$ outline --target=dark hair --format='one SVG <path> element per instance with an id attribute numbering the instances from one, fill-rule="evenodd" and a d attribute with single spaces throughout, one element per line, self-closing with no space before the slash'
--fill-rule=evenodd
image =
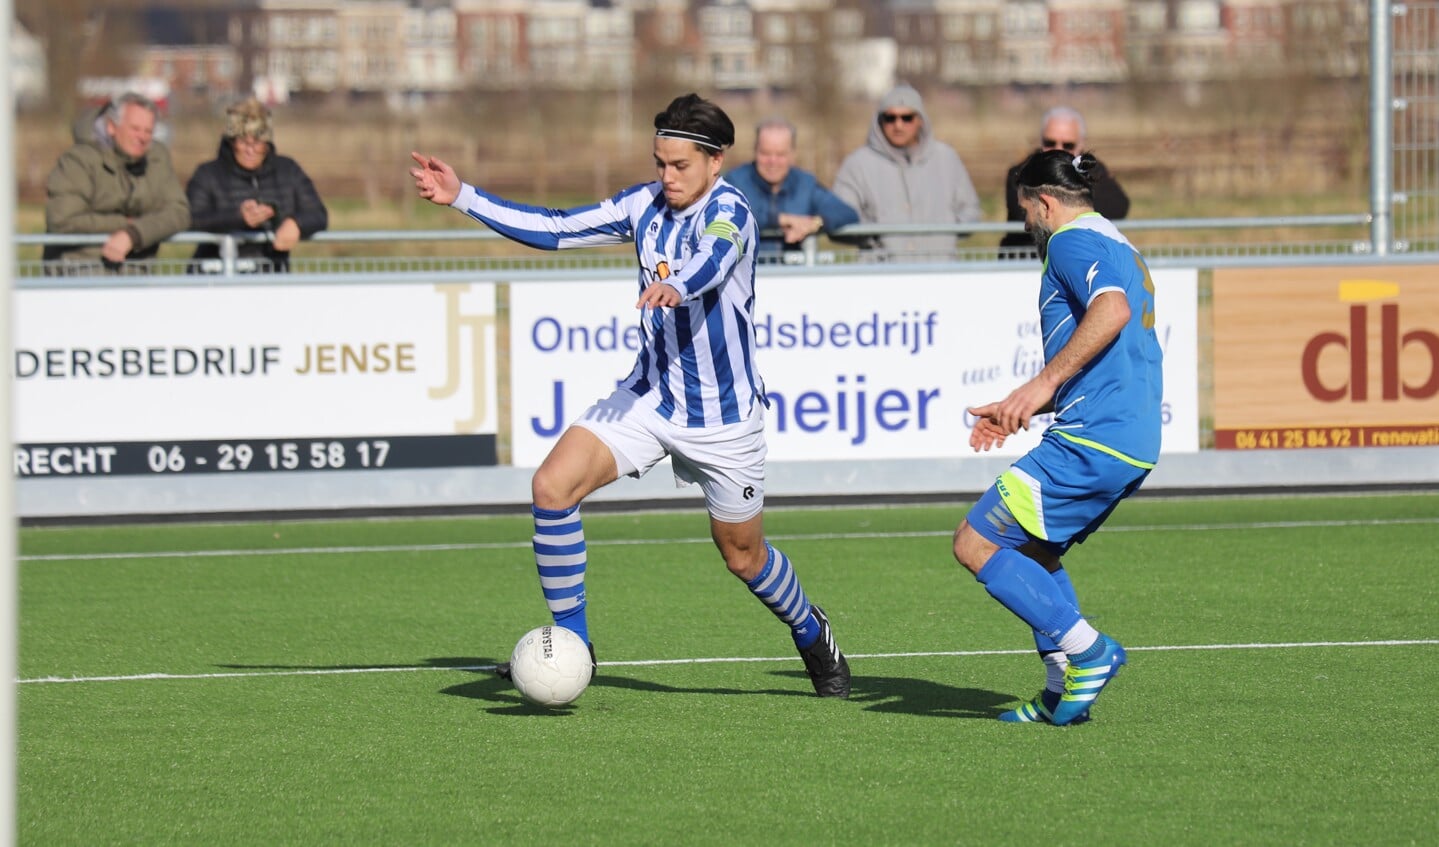
<path id="1" fill-rule="evenodd" d="M 1089 151 L 1078 155 L 1058 149 L 1040 151 L 1031 155 L 1020 167 L 1017 181 L 1020 195 L 1031 199 L 1042 193 L 1051 195 L 1067 206 L 1093 206 L 1092 184 L 1096 174 L 1097 160 Z"/>
<path id="2" fill-rule="evenodd" d="M 718 106 L 694 93 L 690 93 L 674 99 L 665 110 L 654 117 L 654 124 L 658 135 L 693 141 L 705 154 L 713 156 L 734 143 L 735 131 L 732 121 Z"/>

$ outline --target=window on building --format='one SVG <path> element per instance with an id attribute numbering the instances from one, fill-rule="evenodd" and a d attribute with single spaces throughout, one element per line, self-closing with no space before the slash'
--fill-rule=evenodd
<path id="1" fill-rule="evenodd" d="M 1218 29 L 1220 24 L 1220 8 L 1217 0 L 1184 0 L 1180 4 L 1177 17 L 1178 28 L 1187 31 L 1210 31 Z"/>
<path id="2" fill-rule="evenodd" d="M 766 40 L 772 42 L 786 42 L 790 40 L 790 29 L 788 20 L 785 15 L 776 13 L 765 16 L 763 27 L 763 35 Z"/>
<path id="3" fill-rule="evenodd" d="M 898 63 L 901 73 L 908 74 L 924 74 L 929 72 L 929 53 L 924 47 L 916 46 L 906 46 L 899 51 Z"/>
<path id="4" fill-rule="evenodd" d="M 1130 28 L 1136 32 L 1151 33 L 1162 32 L 1165 28 L 1165 5 L 1161 2 L 1140 2 L 1131 4 L 1128 11 Z"/>
<path id="5" fill-rule="evenodd" d="M 854 39 L 863 35 L 863 14 L 857 10 L 851 9 L 841 9 L 832 12 L 831 23 L 832 30 L 835 36 L 844 39 Z"/>
<path id="6" fill-rule="evenodd" d="M 819 31 L 813 19 L 807 15 L 796 15 L 794 22 L 795 41 L 800 42 L 807 43 L 817 40 L 819 36 Z"/>
<path id="7" fill-rule="evenodd" d="M 678 14 L 664 14 L 657 20 L 657 33 L 662 42 L 668 44 L 678 43 L 683 38 L 684 26 L 682 17 Z"/>

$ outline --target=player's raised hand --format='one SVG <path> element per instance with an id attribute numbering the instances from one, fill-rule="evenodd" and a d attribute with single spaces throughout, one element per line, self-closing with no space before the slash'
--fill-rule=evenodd
<path id="1" fill-rule="evenodd" d="M 458 195 L 461 187 L 461 181 L 452 167 L 435 157 L 426 156 L 412 151 L 411 156 L 418 166 L 410 169 L 410 175 L 414 177 L 419 196 L 438 205 L 451 205 Z"/>

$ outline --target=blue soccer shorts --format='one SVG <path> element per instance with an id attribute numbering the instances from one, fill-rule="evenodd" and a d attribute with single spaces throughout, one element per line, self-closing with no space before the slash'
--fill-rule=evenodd
<path id="1" fill-rule="evenodd" d="M 999 547 L 1017 549 L 1034 540 L 1057 556 L 1084 540 L 1108 518 L 1120 501 L 1138 489 L 1150 472 L 1150 468 L 1137 466 L 1101 450 L 1072 442 L 1056 434 L 1050 434 L 997 479 L 968 513 L 966 520 L 976 532 Z"/>

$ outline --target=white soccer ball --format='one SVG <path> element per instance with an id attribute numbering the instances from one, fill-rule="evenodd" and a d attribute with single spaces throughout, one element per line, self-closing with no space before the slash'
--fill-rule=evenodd
<path id="1" fill-rule="evenodd" d="M 573 631 L 557 625 L 547 625 L 528 631 L 516 644 L 510 659 L 511 679 L 519 693 L 528 701 L 541 707 L 559 707 L 571 703 L 581 695 L 591 681 L 593 668 L 587 644 Z"/>

